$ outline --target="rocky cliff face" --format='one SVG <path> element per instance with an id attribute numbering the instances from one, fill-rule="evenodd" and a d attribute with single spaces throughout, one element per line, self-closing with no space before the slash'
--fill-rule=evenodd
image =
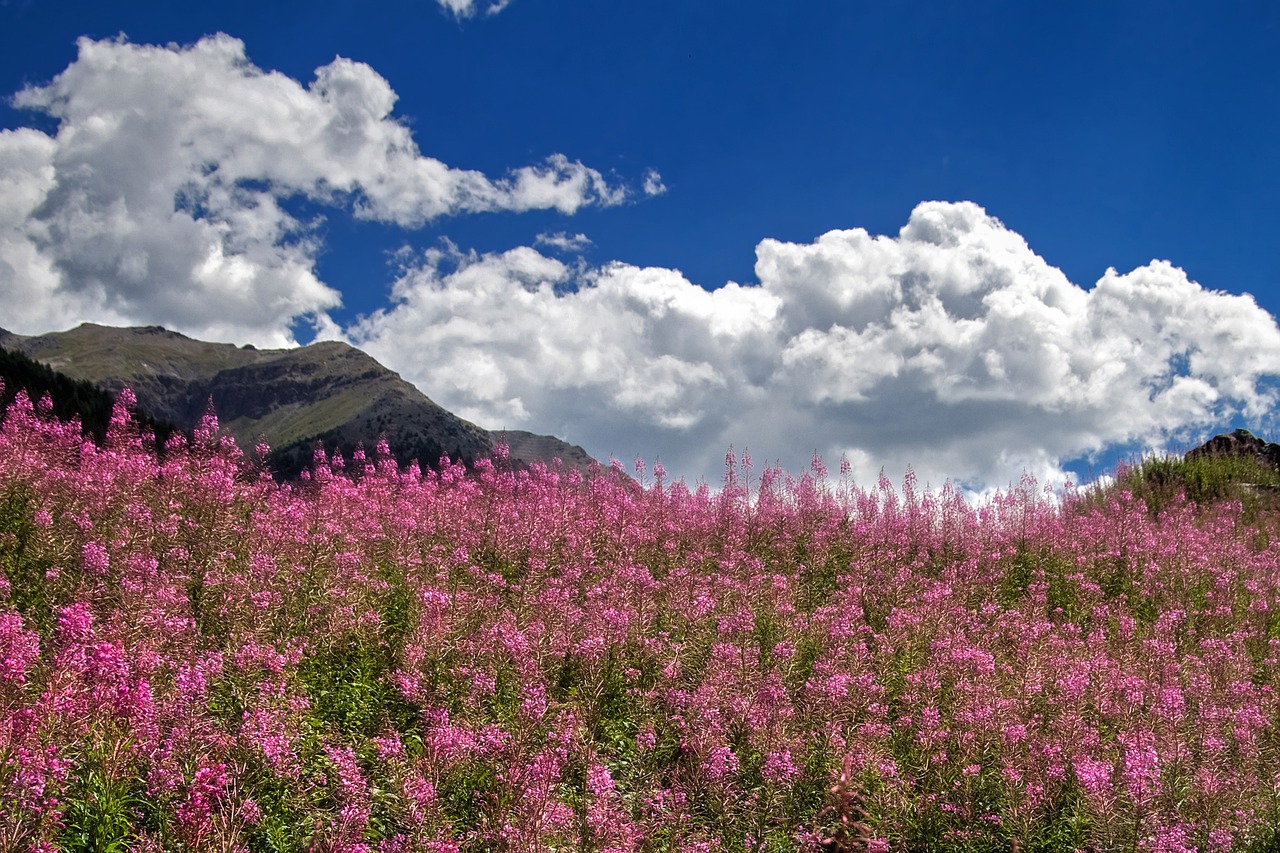
<path id="1" fill-rule="evenodd" d="M 434 466 L 442 454 L 470 463 L 491 454 L 497 439 L 511 446 L 511 460 L 520 465 L 560 458 L 567 466 L 585 469 L 593 460 L 583 450 L 553 437 L 514 432 L 500 438 L 438 406 L 410 384 L 361 351 L 340 342 L 321 342 L 289 350 L 267 350 L 198 341 L 159 327 L 119 328 L 86 324 L 68 331 L 36 336 L 20 336 L 0 330 L 0 346 L 16 350 L 76 379 L 85 380 L 114 392 L 131 386 L 143 411 L 188 429 L 197 424 L 211 403 L 221 423 L 245 449 L 264 439 L 274 450 L 274 462 L 287 473 L 309 464 L 316 441 L 349 455 L 359 443 L 370 449 L 384 436 L 400 462 L 417 459 Z"/>

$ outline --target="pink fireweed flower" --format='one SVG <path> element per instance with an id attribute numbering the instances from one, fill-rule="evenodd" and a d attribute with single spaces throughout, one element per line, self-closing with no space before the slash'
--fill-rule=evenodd
<path id="1" fill-rule="evenodd" d="M 755 629 L 755 613 L 749 608 L 742 608 L 721 618 L 717 624 L 717 631 L 721 634 L 749 634 Z"/>
<path id="2" fill-rule="evenodd" d="M 1023 743 L 1027 740 L 1028 734 L 1026 725 L 1019 723 L 1006 725 L 1003 731 L 1002 736 L 1006 748 L 1011 748 Z"/>
<path id="3" fill-rule="evenodd" d="M 241 730 L 242 737 L 260 751 L 268 766 L 281 775 L 288 778 L 297 778 L 302 769 L 294 747 L 293 724 L 285 715 L 259 707 L 245 712 Z"/>
<path id="4" fill-rule="evenodd" d="M 812 457 L 810 465 L 810 472 L 815 479 L 820 481 L 825 480 L 828 475 L 828 470 L 820 455 L 815 451 Z"/>
<path id="5" fill-rule="evenodd" d="M 1159 768 L 1160 758 L 1149 733 L 1133 733 L 1125 732 L 1118 735 L 1118 740 L 1124 748 L 1124 762 L 1122 778 L 1130 796 L 1136 803 L 1147 803 L 1159 790 Z"/>
<path id="6" fill-rule="evenodd" d="M 1234 841 L 1233 833 L 1230 830 L 1222 828 L 1218 828 L 1210 831 L 1208 835 L 1208 849 L 1214 853 L 1228 853 L 1232 846 Z"/>
<path id="7" fill-rule="evenodd" d="M 419 809 L 426 809 L 437 801 L 437 791 L 434 785 L 427 779 L 415 773 L 406 779 L 404 788 L 406 796 Z"/>
<path id="8" fill-rule="evenodd" d="M 781 784 L 789 783 L 798 776 L 800 771 L 794 764 L 790 750 L 784 750 L 768 752 L 764 760 L 761 772 L 765 779 L 771 782 Z"/>
<path id="9" fill-rule="evenodd" d="M 1181 717 L 1185 709 L 1185 698 L 1182 690 L 1176 687 L 1161 687 L 1158 693 L 1155 709 L 1157 714 L 1163 718 L 1172 720 Z"/>
<path id="10" fill-rule="evenodd" d="M 767 466 L 755 483 L 744 451 L 724 492 L 681 484 L 642 487 L 629 478 L 493 466 L 397 469 L 383 449 L 374 466 L 324 457 L 313 478 L 281 487 L 241 464 L 219 436 L 177 441 L 161 463 L 125 430 L 104 450 L 15 406 L 0 423 L 0 495 L 14 485 L 35 495 L 34 565 L 48 566 L 54 627 L 0 592 L 0 757 L 0 809 L 31 838 L 55 838 L 65 784 L 51 766 L 108 721 L 133 740 L 129 750 L 176 846 L 206 850 L 250 824 L 253 810 L 239 801 L 256 784 L 229 770 L 225 787 L 200 794 L 193 775 L 214 760 L 255 768 L 300 791 L 298 825 L 316 826 L 313 843 L 333 850 L 518 849 L 636 850 L 659 836 L 673 849 L 725 848 L 721 836 L 777 850 L 816 840 L 816 814 L 774 823 L 813 750 L 849 758 L 846 769 L 878 790 L 874 833 L 899 838 L 922 808 L 954 821 L 923 845 L 988 847 L 1015 827 L 1033 833 L 1063 798 L 1081 794 L 1082 845 L 1227 851 L 1265 831 L 1277 774 L 1274 743 L 1280 644 L 1267 634 L 1280 597 L 1279 548 L 1243 521 L 1241 509 L 1173 503 L 1154 513 L 1133 493 L 1064 508 L 1028 483 L 975 509 L 952 493 L 842 485 L 832 493 L 810 473 L 791 479 Z M 392 665 L 379 675 L 424 723 L 365 739 L 330 717 L 306 663 L 356 643 L 374 644 Z M 474 824 L 452 826 L 459 780 L 484 779 Z M 390 835 L 362 820 L 377 807 Z M 590 789 L 572 794 L 575 772 Z"/>
<path id="11" fill-rule="evenodd" d="M 69 645 L 83 642 L 93 637 L 94 620 L 89 605 L 82 603 L 77 603 L 60 608 L 57 620 L 57 635 L 60 643 Z"/>
<path id="12" fill-rule="evenodd" d="M 638 749 L 643 752 L 649 752 L 655 748 L 657 741 L 657 737 L 651 723 L 646 723 L 644 727 L 636 734 L 636 744 Z"/>
<path id="13" fill-rule="evenodd" d="M 337 777 L 337 787 L 338 799 L 342 806 L 340 817 L 343 830 L 360 832 L 367 823 L 370 815 L 369 793 L 368 786 L 363 773 L 357 763 L 354 751 L 349 746 L 328 744 L 324 746 L 324 754 L 332 766 Z"/>
<path id="14" fill-rule="evenodd" d="M 96 542 L 86 542 L 82 548 L 82 562 L 85 569 L 89 574 L 101 576 L 106 575 L 110 568 L 110 557 L 106 549 Z"/>
<path id="15" fill-rule="evenodd" d="M 614 781 L 608 768 L 601 764 L 593 763 L 587 769 L 587 791 L 591 796 L 599 798 L 608 797 L 615 789 Z"/>
<path id="16" fill-rule="evenodd" d="M 1144 843 L 1142 847 L 1155 853 L 1199 853 L 1197 846 L 1189 836 L 1186 827 L 1176 824 L 1171 826 L 1161 826 L 1155 833 L 1149 844 Z"/>
<path id="17" fill-rule="evenodd" d="M 711 782 L 721 784 L 729 781 L 739 770 L 739 761 L 737 756 L 728 746 L 718 745 L 710 748 L 701 762 L 701 770 Z"/>
<path id="18" fill-rule="evenodd" d="M 12 688 L 20 688 L 25 683 L 27 672 L 39 657 L 40 653 L 39 635 L 35 632 L 26 630 L 22 618 L 17 612 L 0 612 L 0 689 L 7 685 Z"/>
<path id="19" fill-rule="evenodd" d="M 393 730 L 387 734 L 372 738 L 373 745 L 380 758 L 385 761 L 405 758 L 407 754 L 398 732 Z"/>
<path id="20" fill-rule="evenodd" d="M 525 686 L 520 708 L 521 714 L 524 719 L 535 722 L 541 720 L 548 710 L 549 704 L 545 689 L 540 683 L 531 683 Z"/>
<path id="21" fill-rule="evenodd" d="M 1110 762 L 1097 760 L 1085 755 L 1077 755 L 1071 762 L 1075 777 L 1087 794 L 1093 797 L 1102 798 L 1109 792 L 1113 768 Z"/>
<path id="22" fill-rule="evenodd" d="M 229 779 L 226 766 L 221 764 L 198 767 L 190 780 L 186 783 L 185 798 L 175 806 L 175 813 L 183 833 L 193 839 L 202 839 L 212 824 L 214 812 L 219 811 Z"/>

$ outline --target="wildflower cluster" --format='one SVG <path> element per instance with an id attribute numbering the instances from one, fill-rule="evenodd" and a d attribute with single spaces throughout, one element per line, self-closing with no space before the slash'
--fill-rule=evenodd
<path id="1" fill-rule="evenodd" d="M 723 490 L 628 478 L 616 468 L 584 476 L 554 467 L 398 469 L 386 447 L 345 461 L 320 454 L 303 480 L 281 485 L 207 420 L 191 439 L 172 437 L 159 453 L 120 405 L 102 447 L 19 396 L 0 423 L 0 849 L 303 851 L 658 850 L 1135 849 L 1172 852 L 1266 849 L 1279 822 L 1280 544 L 1232 505 L 1171 500 L 1156 513 L 1129 491 L 1050 501 L 1029 482 L 977 507 L 952 491 L 829 483 L 819 460 L 805 476 L 731 468 Z"/>

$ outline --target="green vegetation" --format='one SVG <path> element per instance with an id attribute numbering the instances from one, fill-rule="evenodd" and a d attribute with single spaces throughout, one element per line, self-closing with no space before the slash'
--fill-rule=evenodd
<path id="1" fill-rule="evenodd" d="M 1153 513 L 1158 513 L 1175 502 L 1185 500 L 1203 506 L 1225 501 L 1237 501 L 1243 506 L 1245 522 L 1255 522 L 1260 510 L 1280 508 L 1280 471 L 1254 458 L 1228 455 L 1194 455 L 1188 458 L 1173 456 L 1151 456 L 1120 472 L 1115 481 L 1103 494 L 1110 494 L 1119 489 L 1130 491 L 1134 496 L 1144 501 Z"/>

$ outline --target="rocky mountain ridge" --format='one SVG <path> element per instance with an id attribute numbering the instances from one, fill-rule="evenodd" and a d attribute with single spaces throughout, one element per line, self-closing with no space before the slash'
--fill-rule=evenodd
<path id="1" fill-rule="evenodd" d="M 1219 434 L 1184 454 L 1187 460 L 1199 457 L 1233 457 L 1250 459 L 1265 467 L 1280 470 L 1280 444 L 1270 442 L 1256 436 L 1248 430 L 1240 428 L 1230 433 Z"/>
<path id="2" fill-rule="evenodd" d="M 359 443 L 369 448 L 384 437 L 401 464 L 413 459 L 434 466 L 442 454 L 469 463 L 492 454 L 497 442 L 509 445 L 509 458 L 518 466 L 560 458 L 566 467 L 584 470 L 594 461 L 583 449 L 554 437 L 518 431 L 490 432 L 445 410 L 405 380 L 363 352 L 342 342 L 328 341 L 290 349 L 272 350 L 199 341 L 158 326 L 117 328 L 86 323 L 71 330 L 33 336 L 19 335 L 0 329 L 0 347 L 17 351 L 74 379 L 87 381 L 114 393 L 130 386 L 144 412 L 190 430 L 212 404 L 221 424 L 246 449 L 263 439 L 273 448 L 273 463 L 286 474 L 309 464 L 316 442 L 349 455 Z"/>

